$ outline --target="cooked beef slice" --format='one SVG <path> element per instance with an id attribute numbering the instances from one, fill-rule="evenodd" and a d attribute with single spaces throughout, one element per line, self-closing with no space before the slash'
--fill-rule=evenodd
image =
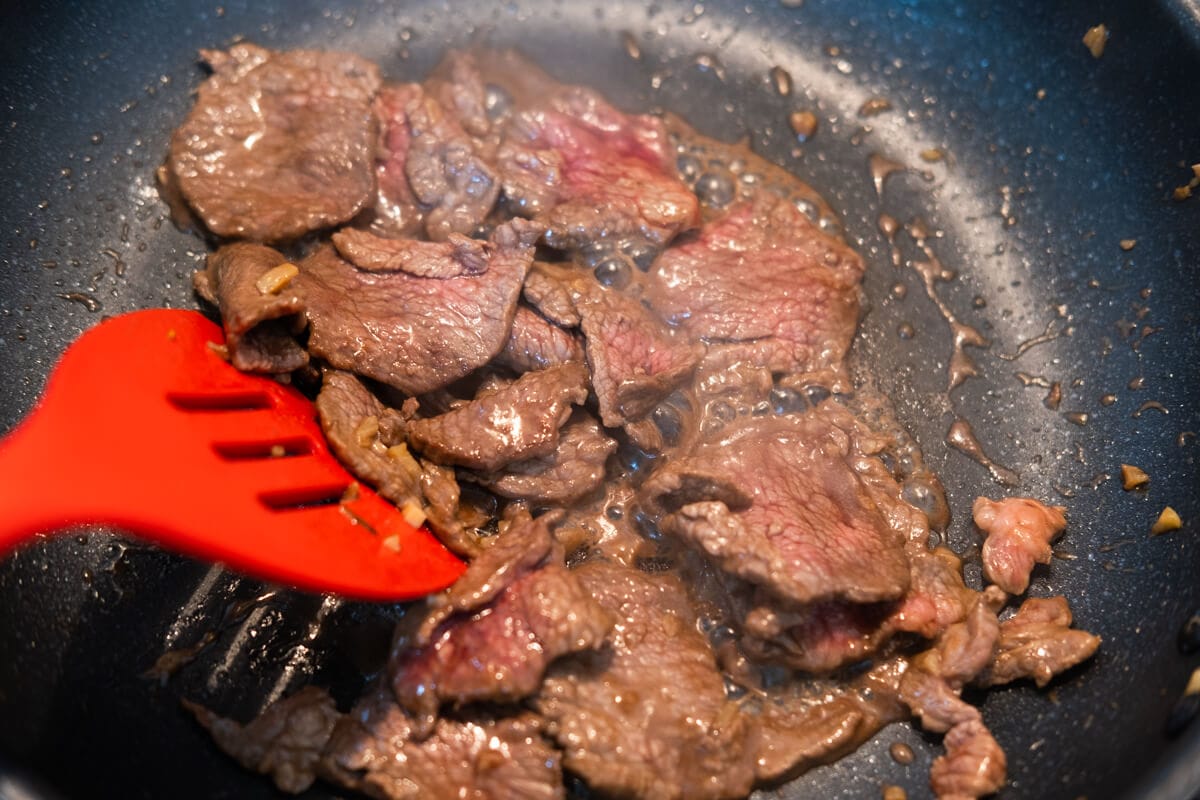
<path id="1" fill-rule="evenodd" d="M 438 99 L 443 107 L 469 135 L 479 140 L 486 138 L 492 131 L 492 119 L 488 112 L 487 89 L 473 53 L 460 50 L 449 50 L 425 83 L 426 90 Z"/>
<path id="2" fill-rule="evenodd" d="M 416 626 L 403 624 L 395 640 L 389 672 L 395 697 L 413 714 L 422 731 L 429 729 L 442 703 L 460 704 L 483 700 L 513 701 L 535 692 L 547 665 L 563 654 L 598 647 L 613 624 L 612 616 L 589 597 L 573 574 L 563 567 L 562 552 L 549 531 L 560 515 L 554 513 L 533 519 L 519 511 L 500 535 L 470 565 L 459 581 L 446 594 L 430 598 L 428 611 Z"/>
<path id="3" fill-rule="evenodd" d="M 194 702 L 183 700 L 184 704 L 211 734 L 217 746 L 249 769 L 271 776 L 277 787 L 282 791 L 297 794 L 306 790 L 314 782 L 319 758 L 340 717 L 333 700 L 325 690 L 308 685 L 290 696 L 271 704 L 255 719 L 244 725 L 220 716 Z"/>
<path id="4" fill-rule="evenodd" d="M 451 233 L 472 234 L 490 213 L 499 195 L 500 185 L 494 170 L 476 151 L 476 145 L 453 114 L 448 112 L 437 99 L 426 93 L 411 100 L 405 108 L 410 137 L 404 171 L 414 196 L 428 208 L 425 220 L 425 229 L 428 236 L 435 241 L 446 239 Z"/>
<path id="5" fill-rule="evenodd" d="M 310 326 L 309 351 L 335 367 L 368 376 L 412 395 L 438 390 L 490 361 L 502 349 L 508 337 L 524 276 L 533 256 L 531 244 L 539 232 L 528 223 L 516 220 L 497 227 L 489 244 L 488 269 L 484 274 L 443 279 L 418 277 L 402 272 L 377 273 L 360 270 L 339 258 L 330 246 L 321 247 L 301 263 L 297 282 L 306 299 Z"/>
<path id="6" fill-rule="evenodd" d="M 973 505 L 974 522 L 986 536 L 982 552 L 984 575 L 1007 593 L 1018 595 L 1025 592 L 1035 563 L 1050 564 L 1052 556 L 1051 543 L 1061 534 L 1066 525 L 1065 508 L 1061 506 L 1048 506 L 1029 498 L 1007 498 L 997 501 L 978 496 Z"/>
<path id="7" fill-rule="evenodd" d="M 589 593 L 616 617 L 609 650 L 573 656 L 553 664 L 534 703 L 564 753 L 564 766 L 583 777 L 591 788 L 606 795 L 658 798 L 721 798 L 745 796 L 753 784 L 757 729 L 727 696 L 711 647 L 694 625 L 695 614 L 682 584 L 674 576 L 654 575 L 603 561 L 590 561 L 574 571 Z"/>
<path id="8" fill-rule="evenodd" d="M 879 663 L 850 683 L 840 682 L 831 686 L 827 682 L 816 684 L 801 694 L 764 695 L 758 717 L 763 733 L 759 739 L 756 767 L 758 781 L 775 783 L 821 764 L 833 761 L 851 752 L 886 725 L 905 718 L 907 709 L 895 696 L 902 659 L 892 659 Z"/>
<path id="9" fill-rule="evenodd" d="M 765 194 L 757 201 L 734 204 L 725 214 L 702 227 L 697 237 L 666 250 L 651 269 L 648 300 L 670 323 L 711 344 L 738 343 L 735 353 L 720 355 L 724 363 L 747 360 L 777 372 L 816 373 L 838 370 L 854 335 L 858 310 L 858 288 L 864 267 L 858 255 L 843 243 L 823 233 L 790 203 L 770 200 Z"/>
<path id="10" fill-rule="evenodd" d="M 168 163 L 187 202 L 215 235 L 270 242 L 294 239 L 308 232 L 347 221 L 368 203 L 375 186 L 372 164 L 376 132 L 370 103 L 381 82 L 376 65 L 352 54 L 306 50 L 275 52 L 250 44 L 238 44 L 225 51 L 201 51 L 201 56 L 214 72 L 198 89 L 196 105 L 172 137 Z"/>
<path id="11" fill-rule="evenodd" d="M 1034 679 L 1038 687 L 1043 687 L 1056 675 L 1090 658 L 1101 644 L 1099 637 L 1084 631 L 1072 629 L 1072 614 L 1065 598 L 1058 596 L 1047 598 L 1031 598 L 1024 601 L 1016 614 L 1000 623 L 998 648 L 993 661 L 973 682 L 980 686 L 995 686 L 1026 678 Z"/>
<path id="12" fill-rule="evenodd" d="M 509 337 L 495 363 L 520 373 L 543 369 L 572 362 L 584 362 L 584 350 L 578 338 L 573 334 L 549 322 L 536 312 L 521 304 L 517 309 Z"/>
<path id="13" fill-rule="evenodd" d="M 411 445 L 436 462 L 494 472 L 510 463 L 553 453 L 558 445 L 559 430 L 571 413 L 572 406 L 582 404 L 587 398 L 587 373 L 582 363 L 569 363 L 544 370 L 526 373 L 508 385 L 491 391 L 483 391 L 471 402 L 436 417 L 414 420 L 408 425 L 408 439 Z"/>
<path id="14" fill-rule="evenodd" d="M 247 243 L 233 243 L 222 247 L 208 256 L 205 269 L 193 273 L 193 283 L 197 292 L 220 310 L 231 362 L 240 370 L 251 372 L 282 373 L 298 369 L 308 363 L 308 355 L 293 337 L 305 327 L 305 304 L 289 277 L 276 278 L 268 273 L 287 264 L 287 259 L 273 248 Z"/>
<path id="15" fill-rule="evenodd" d="M 439 539 L 458 555 L 471 556 L 479 549 L 475 537 L 465 531 L 457 518 L 458 487 L 452 474 L 437 465 L 419 462 L 408 451 L 403 437 L 409 421 L 400 412 L 386 407 L 352 374 L 327 369 L 315 404 L 323 431 L 335 455 L 356 477 L 376 488 L 379 494 L 399 507 L 420 510 Z"/>
<path id="16" fill-rule="evenodd" d="M 578 327 L 581 321 L 571 291 L 561 277 L 568 274 L 555 265 L 535 261 L 526 278 L 523 288 L 523 298 L 550 321 L 560 326 L 568 328 Z"/>
<path id="17" fill-rule="evenodd" d="M 618 449 L 616 441 L 606 436 L 597 421 L 584 410 L 576 409 L 561 431 L 557 447 L 553 452 L 545 456 L 508 464 L 502 471 L 477 474 L 470 477 L 503 497 L 537 503 L 558 504 L 572 503 L 600 487 L 605 480 L 607 459 Z"/>
<path id="18" fill-rule="evenodd" d="M 380 800 L 426 800 L 430 798 L 520 798 L 524 800 L 559 800 L 564 797 L 559 756 L 542 738 L 541 723 L 530 714 L 498 719 L 482 715 L 461 719 L 441 719 L 427 736 L 418 736 L 411 718 L 398 706 L 388 690 L 382 688 L 371 691 L 336 725 L 320 764 L 320 777 Z"/>
<path id="19" fill-rule="evenodd" d="M 661 496 L 689 476 L 726 475 L 752 502 L 747 508 L 731 508 L 718 499 L 690 503 L 661 519 L 662 529 L 700 550 L 727 572 L 763 587 L 779 598 L 801 604 L 836 598 L 864 604 L 901 598 L 910 586 L 909 566 L 900 534 L 889 528 L 847 462 L 848 444 L 844 433 L 816 411 L 800 415 L 737 418 L 691 454 L 664 465 L 644 484 L 643 495 L 651 505 L 665 505 Z"/>
<path id="20" fill-rule="evenodd" d="M 414 195 L 406 173 L 408 150 L 411 139 L 406 110 L 409 103 L 421 97 L 423 89 L 417 84 L 384 85 L 377 94 L 372 107 L 379 131 L 375 154 L 375 171 L 377 186 L 377 194 L 373 211 L 372 228 L 393 236 L 411 235 L 423 230 L 425 210 Z"/>
<path id="21" fill-rule="evenodd" d="M 675 176 L 665 132 L 660 119 L 645 115 L 631 116 L 620 112 L 594 92 L 578 87 L 564 87 L 533 107 L 523 109 L 510 119 L 498 156 L 505 194 L 517 212 L 533 217 L 547 226 L 546 243 L 560 249 L 582 248 L 599 240 L 635 236 L 662 246 L 698 220 L 698 202 L 690 190 Z"/>
<path id="22" fill-rule="evenodd" d="M 444 243 L 432 243 L 400 238 L 384 238 L 363 230 L 347 228 L 333 234 L 332 240 L 340 255 L 360 269 L 368 271 L 385 272 L 401 271 L 417 277 L 448 278 L 481 274 L 487 271 L 491 251 L 487 243 L 457 234 L 451 234 Z"/>
<path id="23" fill-rule="evenodd" d="M 741 644 L 747 654 L 758 661 L 783 664 L 808 673 L 823 674 L 868 658 L 887 639 L 891 631 L 881 624 L 887 615 L 887 606 L 883 604 L 861 605 L 835 600 L 817 602 L 795 609 L 780 609 L 778 600 L 759 592 L 759 604 L 748 611 L 741 623 L 742 637 Z"/>
<path id="24" fill-rule="evenodd" d="M 601 418 L 605 425 L 614 427 L 643 418 L 694 370 L 704 349 L 676 335 L 638 301 L 616 291 L 597 286 L 584 300 L 577 301 L 585 343 L 585 351 L 592 375 L 592 384 L 598 399 Z"/>

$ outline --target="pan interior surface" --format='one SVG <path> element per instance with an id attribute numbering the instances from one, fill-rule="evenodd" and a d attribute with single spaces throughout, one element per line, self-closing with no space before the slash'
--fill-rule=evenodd
<path id="1" fill-rule="evenodd" d="M 1070 522 L 1052 565 L 1035 570 L 1031 595 L 1065 594 L 1079 626 L 1104 637 L 1098 657 L 1041 691 L 1022 685 L 973 697 L 1010 760 L 1005 797 L 1192 797 L 1199 788 L 1200 736 L 1195 726 L 1173 739 L 1164 726 L 1199 657 L 1179 652 L 1178 631 L 1200 605 L 1200 502 L 1198 498 L 1200 198 L 1171 199 L 1200 157 L 1200 21 L 1181 3 L 878 3 L 838 0 L 770 3 L 314 2 L 242 4 L 127 2 L 0 12 L 9 47 L 0 48 L 0 168 L 10 184 L 0 200 L 0 360 L 9 385 L 0 396 L 0 429 L 9 429 L 31 406 L 57 353 L 101 315 L 154 306 L 195 307 L 189 273 L 203 263 L 205 242 L 173 227 L 155 189 L 154 171 L 202 76 L 195 51 L 244 38 L 266 46 L 347 49 L 377 61 L 391 79 L 421 79 L 446 47 L 476 42 L 518 47 L 564 81 L 591 84 L 624 108 L 676 111 L 707 135 L 740 140 L 815 186 L 840 213 L 847 238 L 867 259 L 866 308 L 854 356 L 875 375 L 946 486 L 953 516 L 945 541 L 967 559 L 969 580 L 979 581 L 978 539 L 968 512 L 975 495 L 1025 494 L 1067 506 Z M 272 786 L 220 754 L 177 702 L 185 696 L 242 719 L 307 682 L 330 687 L 344 709 L 382 662 L 400 607 L 354 604 L 279 590 L 97 531 L 82 531 L 32 546 L 0 564 L 0 788 L 11 768 L 70 798 L 105 790 L 126 797 L 275 797 Z M 762 794 L 766 797 L 872 797 L 887 783 L 924 797 L 938 740 L 904 725 L 888 727 L 853 755 Z M 899 267 L 878 222 L 885 213 L 904 223 L 923 220 L 934 255 L 958 277 L 935 286 L 947 309 L 985 334 L 991 346 L 970 350 L 980 374 L 946 393 L 951 331 L 909 261 L 925 257 L 910 236 L 898 236 Z M 1020 475 L 1017 488 L 998 487 L 984 467 L 943 443 L 948 427 L 959 417 L 970 422 L 989 457 Z M 1116 475 L 1122 463 L 1136 464 L 1152 476 L 1149 492 L 1124 492 Z M 1184 519 L 1183 529 L 1152 538 L 1148 529 L 1166 504 Z M 1112 32 L 1102 57 L 1094 59 L 1080 39 L 1099 22 Z M 792 111 L 813 111 L 817 134 L 801 143 L 787 121 Z M 875 189 L 869 166 L 873 154 L 904 166 Z M 169 674 L 151 669 L 167 650 L 195 657 Z M 917 760 L 901 767 L 886 754 L 896 740 L 912 746 Z M 779 93 L 770 76 L 776 66 L 792 76 L 791 94 Z M 1044 401 L 1055 382 L 1063 394 L 1055 409 Z M 306 797 L 334 796 L 319 784 Z"/>

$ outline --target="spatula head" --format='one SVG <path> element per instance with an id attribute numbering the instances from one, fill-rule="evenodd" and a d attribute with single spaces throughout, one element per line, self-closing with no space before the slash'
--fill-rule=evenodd
<path id="1" fill-rule="evenodd" d="M 168 548 L 276 581 L 367 599 L 408 599 L 446 588 L 465 566 L 425 529 L 412 527 L 395 507 L 355 481 L 329 452 L 312 404 L 296 390 L 269 377 L 241 373 L 224 360 L 222 329 L 196 311 L 148 310 L 112 318 L 87 331 L 67 351 L 49 380 L 42 402 L 0 448 L 0 475 L 20 484 L 30 507 L 29 519 L 14 519 L 4 525 L 48 528 L 88 522 L 112 524 Z"/>

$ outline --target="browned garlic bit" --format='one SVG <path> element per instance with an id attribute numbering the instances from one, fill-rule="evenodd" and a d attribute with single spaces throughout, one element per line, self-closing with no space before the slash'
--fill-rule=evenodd
<path id="1" fill-rule="evenodd" d="M 1171 506 L 1166 506 L 1163 510 L 1154 524 L 1151 528 L 1151 534 L 1158 535 L 1178 529 L 1182 526 L 1182 520 L 1176 511 Z"/>
<path id="2" fill-rule="evenodd" d="M 794 111 L 789 117 L 789 123 L 800 142 L 806 142 L 814 136 L 817 130 L 818 124 L 818 119 L 813 112 L 805 110 L 806 111 Z"/>
<path id="3" fill-rule="evenodd" d="M 1121 464 L 1121 475 L 1123 488 L 1127 491 L 1143 486 L 1149 483 L 1150 478 L 1148 474 L 1136 466 Z"/>
<path id="4" fill-rule="evenodd" d="M 894 785 L 887 785 L 882 788 L 882 800 L 907 800 L 907 793 L 902 787 Z"/>
<path id="5" fill-rule="evenodd" d="M 278 294 L 299 274 L 298 268 L 290 262 L 284 262 L 262 274 L 254 284 L 261 295 Z"/>
<path id="6" fill-rule="evenodd" d="M 1098 59 L 1102 56 L 1110 33 L 1104 24 L 1100 24 L 1088 29 L 1082 40 L 1084 44 L 1094 58 Z"/>
<path id="7" fill-rule="evenodd" d="M 1136 246 L 1137 240 L 1131 238 L 1129 239 L 1124 239 L 1120 240 L 1119 245 L 1122 250 L 1126 251 L 1130 251 Z"/>

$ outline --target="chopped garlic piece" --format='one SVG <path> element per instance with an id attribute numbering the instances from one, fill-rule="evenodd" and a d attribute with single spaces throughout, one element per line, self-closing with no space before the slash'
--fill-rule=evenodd
<path id="1" fill-rule="evenodd" d="M 1082 40 L 1085 45 L 1093 57 L 1098 59 L 1102 56 L 1110 33 L 1104 24 L 1099 24 L 1089 29 L 1085 34 Z"/>
<path id="2" fill-rule="evenodd" d="M 1121 464 L 1121 475 L 1123 488 L 1128 491 L 1129 490 L 1146 485 L 1150 479 L 1149 475 L 1138 467 L 1125 464 Z"/>
<path id="3" fill-rule="evenodd" d="M 1125 251 L 1129 251 L 1133 249 L 1136 245 L 1137 241 L 1136 239 L 1122 239 L 1119 243 L 1120 248 Z"/>
<path id="4" fill-rule="evenodd" d="M 1182 525 L 1182 520 L 1176 511 L 1168 505 L 1163 510 L 1154 524 L 1151 529 L 1152 534 L 1157 535 L 1179 529 Z"/>
<path id="5" fill-rule="evenodd" d="M 393 551 L 398 553 L 401 548 L 400 540 L 398 535 L 393 534 L 384 538 L 381 543 L 385 547 Z"/>
<path id="6" fill-rule="evenodd" d="M 372 415 L 363 418 L 356 428 L 354 433 L 357 444 L 361 447 L 368 448 L 375 442 L 379 429 L 379 422 L 377 417 Z"/>
<path id="7" fill-rule="evenodd" d="M 281 291 L 297 276 L 299 271 L 295 264 L 285 262 L 262 274 L 255 283 L 256 287 L 262 295 L 277 294 Z"/>
<path id="8" fill-rule="evenodd" d="M 414 528 L 418 528 L 425 522 L 426 518 L 425 512 L 417 502 L 410 500 L 404 503 L 400 509 L 402 515 L 406 522 Z"/>

